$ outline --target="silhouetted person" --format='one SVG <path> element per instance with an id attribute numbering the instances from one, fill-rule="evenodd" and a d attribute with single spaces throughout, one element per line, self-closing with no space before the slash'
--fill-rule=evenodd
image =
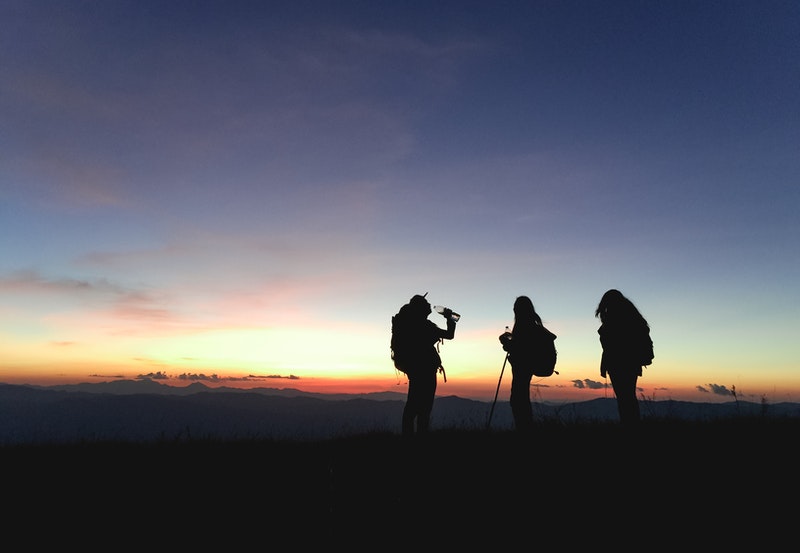
<path id="1" fill-rule="evenodd" d="M 450 317 L 452 312 L 447 308 L 443 314 L 447 318 L 446 331 L 427 318 L 431 311 L 431 307 L 424 295 L 415 295 L 400 310 L 394 318 L 395 332 L 402 332 L 406 343 L 406 357 L 403 369 L 408 378 L 408 391 L 402 417 L 402 436 L 409 436 L 428 433 L 437 384 L 437 371 L 443 370 L 441 360 L 436 346 L 442 339 L 454 339 L 456 324 Z"/>
<path id="2" fill-rule="evenodd" d="M 536 355 L 537 348 L 543 347 L 544 340 L 552 340 L 556 337 L 542 325 L 542 321 L 535 309 L 531 299 L 526 296 L 518 296 L 513 306 L 514 318 L 514 324 L 511 332 L 502 334 L 499 338 L 504 350 L 508 353 L 508 359 L 512 369 L 512 379 L 510 397 L 510 404 L 516 430 L 521 433 L 528 433 L 533 428 L 533 418 L 530 391 L 530 385 L 533 374 L 533 366 Z"/>
<path id="3" fill-rule="evenodd" d="M 594 314 L 601 320 L 601 325 L 598 329 L 599 337 L 602 347 L 602 353 L 600 369 L 601 376 L 609 375 L 616 398 L 621 423 L 627 426 L 637 425 L 640 420 L 640 411 L 637 396 L 637 377 L 642 376 L 643 352 L 651 345 L 649 324 L 632 302 L 616 289 L 610 289 L 603 295 Z"/>

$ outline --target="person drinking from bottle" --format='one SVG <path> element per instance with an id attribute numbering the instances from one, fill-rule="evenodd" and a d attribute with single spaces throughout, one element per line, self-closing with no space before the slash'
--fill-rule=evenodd
<path id="1" fill-rule="evenodd" d="M 393 317 L 393 333 L 398 336 L 398 350 L 394 352 L 396 365 L 405 373 L 408 379 L 408 388 L 407 397 L 402 416 L 402 435 L 406 437 L 428 433 L 437 384 L 437 371 L 444 371 L 436 345 L 442 340 L 454 338 L 456 323 L 451 310 L 445 309 L 442 315 L 447 318 L 446 330 L 427 318 L 432 312 L 430 304 L 424 295 L 416 295 Z M 399 351 L 402 343 L 402 353 Z"/>

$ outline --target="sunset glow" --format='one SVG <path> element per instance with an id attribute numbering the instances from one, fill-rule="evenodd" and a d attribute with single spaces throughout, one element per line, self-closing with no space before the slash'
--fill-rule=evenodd
<path id="1" fill-rule="evenodd" d="M 600 346 L 594 309 L 605 290 L 616 287 L 633 300 L 650 323 L 657 357 L 638 382 L 646 398 L 700 401 L 800 401 L 800 238 L 799 43 L 800 3 L 780 2 L 685 3 L 512 2 L 502 4 L 368 2 L 256 3 L 232 2 L 175 3 L 10 2 L 0 9 L 0 137 L 0 382 L 37 385 L 151 378 L 167 384 L 286 388 L 325 393 L 402 392 L 407 385 L 389 360 L 390 317 L 417 292 L 462 314 L 454 339 L 440 346 L 448 382 L 440 378 L 438 394 L 493 400 L 505 358 L 497 338 L 513 320 L 512 305 L 517 295 L 530 295 L 546 326 L 557 334 L 558 374 L 533 384 L 535 400 L 562 402 L 614 395 L 599 373 Z M 506 371 L 499 397 L 507 398 L 511 373 Z"/>

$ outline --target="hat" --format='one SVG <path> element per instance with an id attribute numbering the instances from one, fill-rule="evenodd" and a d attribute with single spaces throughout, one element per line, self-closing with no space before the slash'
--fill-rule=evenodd
<path id="1" fill-rule="evenodd" d="M 423 295 L 418 294 L 413 296 L 410 300 L 409 305 L 416 307 L 421 306 L 429 309 L 430 305 L 426 298 L 427 292 Z"/>

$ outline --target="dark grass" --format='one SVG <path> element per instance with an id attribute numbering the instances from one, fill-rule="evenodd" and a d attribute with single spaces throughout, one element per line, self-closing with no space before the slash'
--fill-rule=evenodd
<path id="1" fill-rule="evenodd" d="M 620 525 L 650 532 L 646 545 L 680 544 L 694 532 L 693 545 L 727 541 L 740 545 L 756 532 L 765 548 L 795 523 L 785 526 L 799 498 L 797 443 L 800 420 L 747 418 L 709 422 L 645 421 L 634 431 L 613 423 L 541 423 L 525 438 L 510 431 L 437 430 L 424 439 L 405 440 L 395 433 L 375 433 L 315 442 L 244 439 L 141 443 L 90 442 L 53 446 L 7 446 L 0 451 L 7 488 L 5 499 L 13 508 L 9 525 L 33 517 L 57 528 L 119 528 L 130 544 L 155 539 L 157 529 L 171 529 L 162 536 L 201 546 L 226 545 L 228 551 L 247 547 L 255 539 L 269 540 L 289 532 L 294 546 L 328 543 L 366 544 L 377 538 L 386 547 L 427 533 L 430 546 L 441 540 L 466 546 L 512 539 L 563 539 L 574 545 L 608 539 L 607 532 Z M 97 532 L 83 531 L 84 539 L 99 539 Z"/>

